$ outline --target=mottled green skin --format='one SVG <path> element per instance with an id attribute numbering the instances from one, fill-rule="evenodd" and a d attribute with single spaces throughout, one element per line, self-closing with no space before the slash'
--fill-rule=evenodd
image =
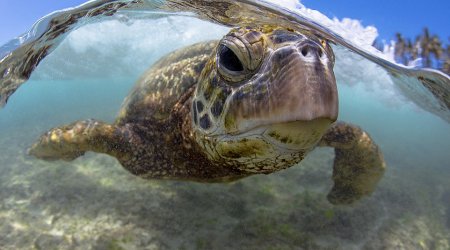
<path id="1" fill-rule="evenodd" d="M 162 120 L 166 119 L 171 115 L 175 105 L 182 99 L 183 95 L 189 94 L 192 89 L 197 83 L 204 66 L 210 58 L 214 48 L 217 46 L 218 41 L 212 41 L 192 45 L 173 52 L 157 61 L 150 69 L 146 71 L 138 81 L 131 93 L 125 100 L 116 123 L 120 125 L 128 123 L 140 123 L 149 120 Z"/>
<path id="2" fill-rule="evenodd" d="M 328 197 L 332 203 L 350 203 L 373 192 L 384 171 L 385 166 L 381 153 L 376 145 L 365 132 L 353 125 L 342 123 L 330 124 L 337 118 L 337 95 L 333 71 L 334 57 L 330 46 L 316 37 L 278 28 L 263 27 L 254 29 L 243 28 L 233 30 L 219 44 L 226 44 L 228 40 L 246 48 L 242 55 L 238 53 L 245 69 L 238 75 L 223 73 L 218 65 L 219 41 L 204 42 L 180 49 L 162 58 L 145 73 L 126 99 L 115 123 L 110 125 L 96 120 L 79 121 L 72 124 L 53 129 L 44 135 L 30 148 L 29 153 L 39 158 L 47 160 L 73 160 L 88 151 L 108 154 L 117 158 L 124 168 L 136 175 L 151 179 L 173 179 L 206 182 L 227 182 L 258 173 L 268 174 L 291 166 L 301 161 L 316 145 L 334 147 L 336 152 L 333 178 L 336 184 Z M 250 127 L 267 126 L 268 134 L 245 134 Z M 305 131 L 297 134 L 296 127 Z M 268 104 L 272 105 L 271 110 L 264 107 Z M 306 58 L 309 53 L 315 58 Z M 301 48 L 309 49 L 308 54 Z M 263 122 L 253 124 L 254 120 Z"/>

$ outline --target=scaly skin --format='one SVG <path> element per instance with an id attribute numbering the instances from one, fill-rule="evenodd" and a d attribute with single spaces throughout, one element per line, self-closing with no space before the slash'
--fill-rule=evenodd
<path id="1" fill-rule="evenodd" d="M 221 40 L 196 44 L 173 52 L 161 59 L 144 74 L 126 99 L 115 123 L 111 125 L 95 120 L 80 121 L 51 130 L 40 138 L 29 150 L 30 154 L 45 160 L 73 160 L 88 151 L 108 154 L 117 158 L 122 165 L 133 174 L 150 179 L 172 179 L 205 182 L 228 182 L 254 174 L 268 174 L 292 166 L 299 162 L 316 146 L 330 146 L 335 148 L 336 155 L 333 178 L 336 184 L 328 197 L 333 204 L 347 204 L 373 192 L 384 171 L 384 160 L 377 147 L 366 133 L 357 127 L 342 123 L 332 124 L 337 118 L 338 106 L 336 85 L 333 71 L 334 55 L 327 42 L 313 35 L 279 27 L 235 28 Z"/>

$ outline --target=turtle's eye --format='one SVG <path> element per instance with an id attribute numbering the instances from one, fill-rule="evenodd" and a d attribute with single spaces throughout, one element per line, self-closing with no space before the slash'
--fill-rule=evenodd
<path id="1" fill-rule="evenodd" d="M 241 81 L 245 79 L 251 73 L 248 68 L 248 66 L 250 59 L 250 55 L 248 50 L 246 46 L 239 40 L 235 38 L 231 38 L 222 41 L 218 48 L 217 53 L 217 67 L 220 74 L 228 83 L 236 83 Z"/>
<path id="2" fill-rule="evenodd" d="M 224 79 L 230 84 L 237 83 L 249 78 L 256 70 L 259 66 L 262 60 L 264 49 L 264 45 L 261 37 L 259 33 L 255 31 L 251 31 L 243 34 L 235 33 L 226 36 L 221 40 L 217 49 L 216 60 L 217 69 L 222 77 Z"/>
<path id="3" fill-rule="evenodd" d="M 244 70 L 242 63 L 238 57 L 230 48 L 225 45 L 220 45 L 219 50 L 219 64 L 228 70 L 234 72 L 240 72 Z"/>
<path id="4" fill-rule="evenodd" d="M 245 79 L 249 73 L 248 70 L 248 60 L 249 54 L 244 44 L 239 44 L 239 41 L 236 42 L 237 39 L 231 42 L 227 41 L 222 41 L 222 42 L 217 49 L 217 67 L 221 76 L 229 83 L 233 83 L 241 81 Z"/>

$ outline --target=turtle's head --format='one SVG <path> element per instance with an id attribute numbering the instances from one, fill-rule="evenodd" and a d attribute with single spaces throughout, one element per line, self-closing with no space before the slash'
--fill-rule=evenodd
<path id="1" fill-rule="evenodd" d="M 246 171 L 266 173 L 291 166 L 303 159 L 304 155 L 316 145 L 329 126 L 338 118 L 338 101 L 335 78 L 333 73 L 334 55 L 328 42 L 308 33 L 302 33 L 290 29 L 260 27 L 233 29 L 220 41 L 211 58 L 203 69 L 193 98 L 192 111 L 193 125 L 197 142 L 207 151 L 210 159 L 225 163 Z"/>

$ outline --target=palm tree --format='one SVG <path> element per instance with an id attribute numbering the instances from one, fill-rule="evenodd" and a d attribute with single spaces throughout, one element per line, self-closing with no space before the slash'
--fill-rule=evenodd
<path id="1" fill-rule="evenodd" d="M 445 53 L 443 61 L 445 61 L 444 62 L 441 69 L 443 72 L 450 75 L 450 45 L 447 45 L 446 49 L 446 53 Z M 449 44 L 450 42 L 450 36 L 449 38 Z"/>
<path id="2" fill-rule="evenodd" d="M 430 67 L 431 65 L 430 54 L 431 48 L 430 44 L 431 41 L 429 32 L 428 28 L 424 28 L 423 33 L 417 40 L 419 41 L 421 51 L 420 52 L 421 58 L 422 56 L 423 63 L 425 67 Z"/>
<path id="3" fill-rule="evenodd" d="M 445 73 L 450 74 L 450 36 L 448 42 L 445 48 L 438 35 L 430 35 L 428 28 L 424 28 L 422 34 L 415 38 L 414 43 L 411 39 L 403 37 L 402 34 L 397 32 L 395 35 L 396 42 L 395 47 L 395 60 L 406 65 L 407 63 L 418 58 L 422 58 L 422 65 L 426 67 L 431 67 L 439 69 Z M 380 50 L 381 47 L 376 40 L 373 44 Z"/>
<path id="4" fill-rule="evenodd" d="M 443 58 L 444 49 L 442 46 L 442 44 L 439 37 L 437 35 L 433 35 L 431 39 L 430 46 L 430 54 L 433 54 L 436 62 L 436 68 L 441 68 L 441 61 Z"/>
<path id="5" fill-rule="evenodd" d="M 395 56 L 397 60 L 404 64 L 407 64 L 407 43 L 400 33 L 397 32 L 396 35 L 396 40 L 397 40 L 395 44 Z"/>

